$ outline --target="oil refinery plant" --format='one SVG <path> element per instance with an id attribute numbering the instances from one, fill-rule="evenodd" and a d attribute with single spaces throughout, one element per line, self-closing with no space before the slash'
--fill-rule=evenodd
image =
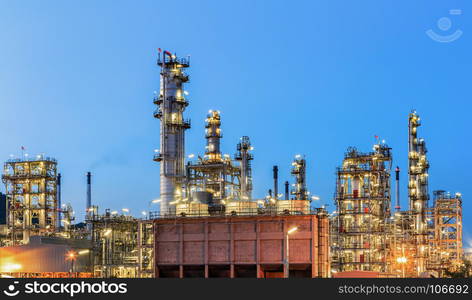
<path id="1" fill-rule="evenodd" d="M 0 194 L 0 275 L 4 277 L 49 277 L 150 278 L 225 277 L 229 278 L 346 277 L 445 277 L 464 265 L 462 238 L 462 195 L 435 190 L 431 200 L 428 185 L 429 165 L 425 140 L 418 136 L 421 120 L 415 110 L 408 115 L 408 166 L 406 172 L 409 206 L 403 210 L 400 206 L 400 167 L 392 168 L 392 149 L 378 138 L 369 153 L 350 146 L 336 171 L 334 198 L 335 210 L 329 213 L 324 207 L 314 208 L 306 179 L 307 158 L 303 155 L 296 155 L 291 166 L 292 183 L 284 182 L 283 191 L 279 191 L 278 165 L 273 167 L 273 184 L 264 198 L 254 198 L 251 162 L 255 159 L 250 138 L 242 135 L 235 147 L 234 156 L 221 153 L 223 115 L 218 110 L 210 110 L 204 121 L 206 145 L 201 155 L 185 155 L 185 132 L 192 124 L 183 114 L 189 105 L 184 86 L 190 79 L 185 70 L 190 67 L 189 57 L 181 58 L 167 51 L 159 52 L 160 88 L 153 101 L 157 108 L 152 115 L 160 121 L 160 144 L 152 159 L 160 168 L 160 198 L 152 201 L 160 206 L 159 211 L 148 211 L 140 218 L 130 216 L 126 211 L 102 210 L 92 200 L 92 174 L 87 172 L 86 215 L 85 222 L 76 222 L 73 207 L 61 200 L 61 175 L 58 171 L 58 162 L 53 158 L 42 155 L 6 160 L 2 177 L 6 194 Z"/>

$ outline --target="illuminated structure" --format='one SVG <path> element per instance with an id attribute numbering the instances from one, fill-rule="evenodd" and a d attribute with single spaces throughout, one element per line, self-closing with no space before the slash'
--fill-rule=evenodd
<path id="1" fill-rule="evenodd" d="M 235 155 L 235 160 L 240 162 L 240 170 L 241 168 L 240 175 L 240 199 L 245 200 L 252 199 L 252 177 L 251 160 L 253 160 L 253 155 L 249 151 L 254 149 L 251 145 L 250 140 L 248 136 L 243 136 L 240 141 L 237 145 L 237 151 Z"/>
<path id="2" fill-rule="evenodd" d="M 374 145 L 373 152 L 367 153 L 360 153 L 354 148 L 348 148 L 342 166 L 337 169 L 336 206 L 336 213 L 333 219 L 333 232 L 336 236 L 332 237 L 334 261 L 334 267 L 338 272 L 351 271 L 367 271 L 386 272 L 388 252 L 387 241 L 387 231 L 390 214 L 390 173 L 392 157 L 391 150 L 387 145 L 378 143 Z"/>
<path id="3" fill-rule="evenodd" d="M 160 90 L 159 95 L 153 100 L 159 107 L 154 113 L 154 117 L 160 119 L 160 148 L 154 156 L 154 160 L 160 163 L 160 182 L 161 208 L 160 210 L 162 214 L 170 214 L 175 213 L 174 207 L 169 204 L 182 199 L 182 186 L 185 176 L 184 150 L 185 144 L 185 130 L 190 128 L 190 120 L 184 120 L 183 113 L 188 104 L 184 96 L 183 84 L 188 81 L 189 77 L 185 74 L 184 69 L 189 67 L 189 59 L 179 58 L 167 51 L 163 51 L 162 60 L 159 52 L 158 64 L 161 68 L 160 79 Z"/>
<path id="4" fill-rule="evenodd" d="M 58 217 L 57 188 L 57 163 L 55 159 L 39 155 L 34 158 L 16 159 L 8 160 L 4 165 L 4 172 L 2 178 L 5 185 L 8 204 L 8 218 L 7 222 L 10 239 L 10 243 L 13 245 L 20 243 L 28 243 L 30 236 L 37 235 L 52 235 L 57 231 Z"/>
<path id="5" fill-rule="evenodd" d="M 86 223 L 74 224 L 74 212 L 70 205 L 60 203 L 60 176 L 56 174 L 56 160 L 39 156 L 35 159 L 13 160 L 5 162 L 3 178 L 6 187 L 8 214 L 8 230 L 0 225 L 0 245 L 14 245 L 0 249 L 0 275 L 27 277 L 39 270 L 41 276 L 67 276 L 65 269 L 69 264 L 60 263 L 58 269 L 53 264 L 58 253 L 73 250 L 74 262 L 83 252 L 83 276 L 108 277 L 295 277 L 363 276 L 390 277 L 447 276 L 447 272 L 462 264 L 462 196 L 458 193 L 452 196 L 442 191 L 435 192 L 434 205 L 428 206 L 428 165 L 424 140 L 416 137 L 420 119 L 416 112 L 409 114 L 409 151 L 408 186 L 409 210 L 402 211 L 400 205 L 400 167 L 396 168 L 396 194 L 395 213 L 391 216 L 390 174 L 392 159 L 391 149 L 384 142 L 375 144 L 372 152 L 362 153 L 350 147 L 336 173 L 335 209 L 328 223 L 328 214 L 324 208 L 311 209 L 307 186 L 305 157 L 297 155 L 292 163 L 293 189 L 289 191 L 289 183 L 285 182 L 285 196 L 278 193 L 279 166 L 273 166 L 274 187 L 265 199 L 253 199 L 252 172 L 253 148 L 247 135 L 240 138 L 234 158 L 221 152 L 221 113 L 215 110 L 208 111 L 205 126 L 206 145 L 204 154 L 185 164 L 184 133 L 191 125 L 183 119 L 183 112 L 188 103 L 184 96 L 183 85 L 188 79 L 183 70 L 189 66 L 188 59 L 180 59 L 168 52 L 157 61 L 161 69 L 161 90 L 153 102 L 160 106 L 153 115 L 160 120 L 161 144 L 153 159 L 160 163 L 161 199 L 154 199 L 150 203 L 161 202 L 161 212 L 143 211 L 144 220 L 130 216 L 128 209 L 122 209 L 123 214 L 107 209 L 101 216 L 91 200 L 91 174 L 87 173 Z M 49 243 L 45 256 L 33 257 L 37 247 L 31 244 L 36 239 Z M 16 260 L 26 253 L 29 257 L 21 263 L 7 263 L 8 253 L 14 249 Z M 49 261 L 47 268 L 37 268 L 33 265 L 39 260 Z"/>
<path id="6" fill-rule="evenodd" d="M 424 139 L 419 139 L 417 135 L 417 128 L 421 125 L 419 116 L 414 110 L 409 116 L 409 167 L 408 171 L 409 177 L 408 188 L 409 204 L 409 208 L 412 213 L 414 220 L 413 224 L 415 230 L 416 240 L 416 268 L 419 276 L 426 271 L 427 237 L 427 213 L 429 196 L 428 191 L 428 175 L 429 163 L 426 157 L 427 150 Z"/>
<path id="7" fill-rule="evenodd" d="M 228 212 L 233 213 L 238 213 L 241 207 L 246 205 L 240 203 L 248 200 L 251 193 L 252 187 L 252 183 L 250 161 L 254 157 L 249 152 L 251 148 L 248 136 L 244 137 L 238 145 L 238 152 L 235 160 L 240 162 L 238 166 L 227 154 L 222 155 L 220 148 L 220 141 L 222 137 L 221 128 L 221 119 L 219 111 L 210 110 L 205 121 L 206 134 L 205 137 L 207 142 L 204 158 L 199 156 L 197 161 L 187 163 L 186 196 L 176 206 L 191 210 L 184 213 L 187 214 L 219 214 L 224 213 L 226 207 L 237 207 L 234 209 L 229 209 Z"/>
<path id="8" fill-rule="evenodd" d="M 434 225 L 434 238 L 430 244 L 433 251 L 430 252 L 429 263 L 432 267 L 440 272 L 447 269 L 454 268 L 461 264 L 461 260 L 463 256 L 462 241 L 462 195 L 459 193 L 452 195 L 441 190 L 434 192 L 434 203 L 433 207 Z"/>
<path id="9" fill-rule="evenodd" d="M 291 173 L 295 178 L 295 182 L 291 194 L 298 200 L 307 200 L 308 193 L 306 185 L 306 160 L 300 155 L 296 155 L 294 160 L 292 164 L 292 168 Z"/>

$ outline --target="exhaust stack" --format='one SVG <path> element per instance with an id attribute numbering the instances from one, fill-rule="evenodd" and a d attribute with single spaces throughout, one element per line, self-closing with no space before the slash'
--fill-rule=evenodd
<path id="1" fill-rule="evenodd" d="M 86 212 L 87 216 L 90 216 L 91 214 L 91 178 L 91 172 L 87 172 L 87 188 L 86 205 Z"/>
<path id="2" fill-rule="evenodd" d="M 285 200 L 289 200 L 289 182 L 287 181 L 285 181 Z"/>
<path id="3" fill-rule="evenodd" d="M 273 170 L 274 188 L 274 199 L 277 200 L 278 200 L 278 167 L 276 164 L 274 167 L 273 165 Z"/>
<path id="4" fill-rule="evenodd" d="M 57 185 L 57 196 L 56 194 L 57 200 L 57 228 L 60 228 L 61 226 L 62 213 L 61 194 L 61 173 L 58 173 L 56 181 Z"/>
<path id="5" fill-rule="evenodd" d="M 400 169 L 397 165 L 395 172 L 396 180 L 396 204 L 395 208 L 396 212 L 399 212 L 401 208 L 400 205 L 400 196 L 399 183 L 400 173 Z"/>

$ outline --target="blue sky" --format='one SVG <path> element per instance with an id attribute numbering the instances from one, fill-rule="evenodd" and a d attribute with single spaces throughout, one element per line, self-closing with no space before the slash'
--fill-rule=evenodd
<path id="1" fill-rule="evenodd" d="M 321 203 L 332 209 L 335 183 L 335 167 L 341 163 L 346 148 L 352 145 L 363 151 L 369 151 L 377 134 L 393 148 L 394 164 L 407 169 L 407 117 L 412 107 L 417 110 L 424 122 L 418 133 L 426 139 L 430 163 L 430 190 L 441 189 L 464 194 L 465 233 L 472 231 L 472 206 L 468 200 L 472 192 L 469 173 L 472 168 L 469 151 L 471 147 L 470 120 L 472 87 L 470 83 L 472 19 L 468 15 L 472 8 L 470 1 L 231 1 L 105 1 L 0 1 L 0 130 L 2 134 L 0 158 L 6 161 L 11 153 L 19 156 L 22 144 L 30 154 L 44 153 L 57 158 L 63 178 L 63 201 L 72 203 L 80 217 L 85 206 L 85 172 L 93 171 L 93 202 L 104 208 L 120 209 L 127 206 L 135 216 L 147 208 L 149 201 L 159 195 L 159 165 L 152 161 L 153 150 L 159 146 L 159 121 L 153 118 L 153 91 L 159 88 L 159 69 L 155 64 L 158 46 L 192 58 L 191 81 L 187 86 L 190 104 L 185 115 L 192 119 L 192 128 L 187 131 L 187 153 L 202 153 L 204 149 L 204 117 L 209 108 L 222 111 L 223 152 L 233 154 L 240 135 L 249 135 L 255 148 L 253 165 L 255 196 L 262 197 L 270 186 L 272 165 L 279 164 L 281 183 L 289 178 L 289 167 L 295 153 L 306 154 L 308 166 L 308 185 L 311 192 L 322 197 Z M 428 28 L 445 35 L 461 29 L 464 35 L 452 43 L 438 43 L 424 34 Z M 436 23 L 442 16 L 452 19 L 452 28 L 442 33 Z M 402 173 L 402 205 L 406 207 L 406 173 Z M 462 15 L 449 15 L 449 9 L 462 9 Z"/>

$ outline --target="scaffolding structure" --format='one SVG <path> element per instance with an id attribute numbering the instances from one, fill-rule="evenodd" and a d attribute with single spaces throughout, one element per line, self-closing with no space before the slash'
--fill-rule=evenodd
<path id="1" fill-rule="evenodd" d="M 38 235 L 53 235 L 57 230 L 59 208 L 57 201 L 57 160 L 39 155 L 33 158 L 15 159 L 11 159 L 5 162 L 2 178 L 5 185 L 8 205 L 8 227 L 9 241 L 11 245 L 24 244 L 28 243 L 31 236 Z"/>
<path id="2" fill-rule="evenodd" d="M 240 202 L 248 202 L 249 198 L 252 193 L 252 182 L 250 161 L 254 158 L 249 152 L 252 148 L 248 137 L 243 137 L 237 148 L 238 151 L 233 161 L 228 154 L 222 154 L 220 148 L 220 144 L 222 136 L 221 129 L 221 118 L 220 111 L 210 110 L 205 121 L 206 135 L 206 149 L 203 158 L 199 156 L 197 161 L 187 163 L 186 171 L 187 175 L 186 182 L 186 197 L 182 197 L 182 200 L 178 202 L 177 206 L 186 205 L 185 207 L 194 206 L 191 213 L 202 214 L 201 210 L 206 210 L 210 214 L 220 214 L 224 213 L 227 206 L 235 207 L 236 211 L 244 205 Z"/>
<path id="3" fill-rule="evenodd" d="M 252 182 L 252 174 L 251 161 L 254 157 L 249 151 L 254 149 L 251 145 L 250 140 L 248 136 L 244 136 L 239 139 L 241 140 L 237 145 L 237 151 L 234 157 L 235 160 L 240 162 L 240 197 L 243 200 L 247 200 L 252 199 L 252 191 L 253 187 Z"/>
<path id="4" fill-rule="evenodd" d="M 123 278 L 150 277 L 152 274 L 153 250 L 152 246 L 153 244 L 152 225 L 145 221 L 113 211 L 107 209 L 103 215 L 96 214 L 97 206 L 92 206 L 93 210 L 87 219 L 87 223 L 91 225 L 92 229 L 93 255 L 93 269 L 94 277 L 105 278 Z"/>
<path id="5" fill-rule="evenodd" d="M 455 268 L 462 263 L 463 252 L 462 245 L 462 195 L 459 193 L 452 195 L 442 190 L 433 191 L 434 196 L 433 215 L 435 220 L 432 220 L 434 231 L 433 239 L 430 240 L 431 255 L 429 256 L 428 265 L 439 273 Z"/>
<path id="6" fill-rule="evenodd" d="M 307 200 L 308 194 L 306 183 L 306 162 L 305 158 L 300 155 L 296 155 L 294 160 L 292 163 L 292 168 L 291 173 L 295 178 L 295 182 L 292 189 L 291 193 L 296 200 Z"/>
<path id="7" fill-rule="evenodd" d="M 389 250 L 387 246 L 388 237 L 387 232 L 389 226 L 390 212 L 390 172 L 392 159 L 391 150 L 386 144 L 375 144 L 372 153 L 361 153 L 352 147 L 346 152 L 342 166 L 337 169 L 337 182 L 335 199 L 336 203 L 336 213 L 332 219 L 334 236 L 332 240 L 334 254 L 335 270 L 340 272 L 349 271 L 366 271 L 387 272 L 388 267 L 387 263 L 389 254 Z"/>

